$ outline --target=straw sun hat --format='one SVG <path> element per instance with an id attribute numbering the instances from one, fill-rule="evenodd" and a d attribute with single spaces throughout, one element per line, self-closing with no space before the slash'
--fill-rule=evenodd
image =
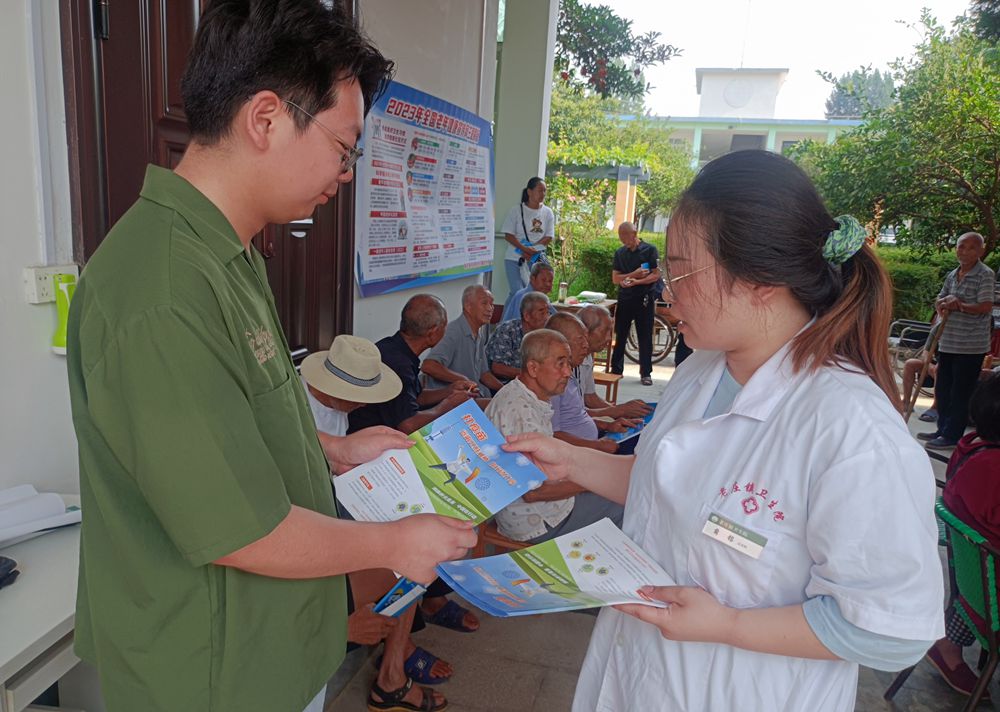
<path id="1" fill-rule="evenodd" d="M 328 351 L 312 353 L 302 362 L 301 373 L 310 386 L 330 396 L 355 403 L 382 403 L 390 400 L 400 393 L 402 386 L 400 379 L 389 367 L 382 363 L 377 347 L 369 340 L 351 335 L 338 335 Z"/>

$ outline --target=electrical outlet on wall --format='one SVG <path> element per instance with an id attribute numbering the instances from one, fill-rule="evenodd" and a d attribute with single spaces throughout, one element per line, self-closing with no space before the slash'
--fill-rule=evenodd
<path id="1" fill-rule="evenodd" d="M 79 267 L 73 263 L 69 265 L 35 266 L 23 268 L 23 278 L 26 302 L 33 304 L 40 304 L 55 301 L 55 291 L 52 276 L 59 274 L 71 274 L 79 277 Z"/>

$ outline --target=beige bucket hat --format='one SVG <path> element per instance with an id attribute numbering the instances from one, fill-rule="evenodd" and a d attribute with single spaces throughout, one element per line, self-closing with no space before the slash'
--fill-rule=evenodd
<path id="1" fill-rule="evenodd" d="M 381 362 L 380 354 L 375 344 L 364 338 L 348 335 L 337 335 L 329 350 L 310 354 L 301 364 L 301 374 L 310 386 L 330 396 L 357 403 L 381 403 L 391 400 L 400 393 L 402 386 L 400 379 L 388 366 Z"/>

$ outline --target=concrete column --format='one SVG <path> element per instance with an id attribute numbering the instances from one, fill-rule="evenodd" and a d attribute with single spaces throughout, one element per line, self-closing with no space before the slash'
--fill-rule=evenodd
<path id="1" fill-rule="evenodd" d="M 491 289 L 500 301 L 508 292 L 503 262 L 506 247 L 500 229 L 503 219 L 510 208 L 519 202 L 521 193 L 528 179 L 535 175 L 544 176 L 545 172 L 555 40 L 559 0 L 506 0 L 503 41 L 497 73 L 497 82 L 494 141 L 495 149 L 495 206 L 497 238 Z"/>
<path id="2" fill-rule="evenodd" d="M 624 169 L 620 168 L 617 180 L 615 204 L 615 219 L 614 224 L 615 228 L 623 222 L 628 221 L 632 221 L 634 217 L 635 195 L 634 179 L 627 175 Z"/>
<path id="3" fill-rule="evenodd" d="M 776 129 L 772 128 L 768 131 L 766 143 L 766 150 L 771 152 L 775 152 L 776 138 Z"/>
<path id="4" fill-rule="evenodd" d="M 702 128 L 699 126 L 694 129 L 694 134 L 692 144 L 692 168 L 697 170 L 699 165 L 702 136 Z"/>
<path id="5" fill-rule="evenodd" d="M 826 143 L 830 144 L 834 143 L 837 134 L 835 128 L 832 127 L 828 129 Z"/>

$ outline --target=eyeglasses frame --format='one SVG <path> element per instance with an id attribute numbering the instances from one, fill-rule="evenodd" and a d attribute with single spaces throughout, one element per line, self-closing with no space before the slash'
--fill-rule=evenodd
<path id="1" fill-rule="evenodd" d="M 313 122 L 336 140 L 346 152 L 341 157 L 341 174 L 347 173 L 353 169 L 357 162 L 364 154 L 363 148 L 357 145 L 351 146 L 309 112 L 297 104 L 289 100 L 282 100 L 284 103 L 297 109 L 304 114 Z"/>

